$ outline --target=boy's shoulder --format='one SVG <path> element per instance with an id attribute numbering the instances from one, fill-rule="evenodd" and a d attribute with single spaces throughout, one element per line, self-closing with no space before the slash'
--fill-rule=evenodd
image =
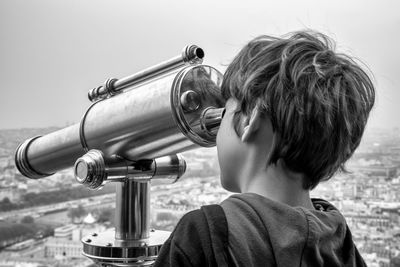
<path id="1" fill-rule="evenodd" d="M 341 266 L 345 264 L 352 266 L 365 266 L 353 242 L 351 233 L 342 214 L 330 202 L 320 199 L 312 199 L 314 210 L 301 207 L 294 207 L 251 193 L 233 195 L 221 203 L 227 219 L 229 232 L 229 245 L 232 251 L 231 255 L 242 255 L 235 260 L 243 264 L 250 259 L 265 257 L 261 260 L 279 266 Z M 325 255 L 322 258 L 316 255 Z"/>
<path id="2" fill-rule="evenodd" d="M 251 226 L 256 235 L 264 235 L 266 239 L 277 239 L 278 243 L 285 242 L 284 237 L 286 236 L 290 239 L 296 236 L 300 246 L 304 246 L 304 242 L 313 235 L 329 235 L 338 237 L 344 236 L 347 229 L 347 225 L 345 219 L 338 209 L 334 207 L 331 203 L 322 199 L 312 199 L 314 209 L 309 209 L 302 207 L 293 207 L 283 203 L 275 201 L 257 194 L 251 193 L 234 194 L 221 203 L 221 205 L 225 213 L 230 230 L 235 231 L 239 234 Z"/>
<path id="3" fill-rule="evenodd" d="M 202 207 L 199 209 L 193 210 L 185 214 L 180 220 L 173 232 L 179 231 L 181 233 L 186 233 L 192 236 L 196 234 L 203 234 L 212 230 L 220 231 L 224 223 L 226 224 L 226 218 L 223 210 L 220 205 L 207 205 Z M 177 239 L 181 238 L 181 236 L 176 236 L 173 238 Z"/>
<path id="4" fill-rule="evenodd" d="M 351 234 L 342 215 L 333 205 L 326 201 L 314 198 L 313 203 L 316 209 L 310 210 L 298 207 L 292 207 L 263 197 L 259 195 L 246 193 L 231 196 L 219 205 L 204 206 L 200 209 L 192 211 L 184 215 L 163 247 L 158 258 L 155 266 L 235 266 L 245 266 L 250 262 L 255 266 L 269 264 L 279 266 L 291 266 L 295 265 L 310 266 L 324 266 L 328 264 L 332 266 L 366 266 L 354 245 Z M 318 255 L 325 255 L 321 259 Z"/>
<path id="5" fill-rule="evenodd" d="M 254 193 L 243 193 L 239 194 L 235 194 L 224 200 L 221 205 L 226 213 L 233 209 L 238 214 L 240 210 L 247 214 L 252 211 L 256 213 L 262 218 L 263 213 L 267 213 L 268 217 L 273 214 L 277 216 L 293 216 L 306 217 L 311 214 L 316 214 L 319 216 L 325 213 L 320 213 L 323 212 L 328 213 L 334 217 L 336 217 L 340 220 L 344 219 L 344 218 L 338 209 L 332 204 L 324 199 L 314 198 L 311 199 L 314 209 L 309 209 L 302 207 L 293 207 L 281 202 L 276 201 Z"/>
<path id="6" fill-rule="evenodd" d="M 268 226 L 269 232 L 274 228 L 278 227 L 277 232 L 281 226 L 287 230 L 289 224 L 300 233 L 305 233 L 310 230 L 310 224 L 325 224 L 330 221 L 329 225 L 334 225 L 340 228 L 346 228 L 346 222 L 343 216 L 338 209 L 329 202 L 322 199 L 311 199 L 315 208 L 316 209 L 312 210 L 300 207 L 292 207 L 283 203 L 275 201 L 253 193 L 244 193 L 240 194 L 235 194 L 226 199 L 219 205 L 211 205 L 203 206 L 199 209 L 194 210 L 187 213 L 182 217 L 174 231 L 190 234 L 192 236 L 197 234 L 202 235 L 209 232 L 211 228 L 221 226 L 235 224 L 240 224 L 247 227 L 251 224 L 259 224 L 262 231 Z M 182 238 L 182 234 L 174 238 Z M 218 230 L 223 229 L 219 227 Z"/>
<path id="7" fill-rule="evenodd" d="M 199 209 L 191 211 L 184 215 L 178 223 L 170 237 L 163 246 L 158 259 L 163 261 L 161 266 L 228 266 L 228 258 L 226 254 L 226 249 L 228 242 L 228 230 L 225 215 L 220 205 L 203 206 Z M 159 260 L 156 265 L 161 262 Z"/>

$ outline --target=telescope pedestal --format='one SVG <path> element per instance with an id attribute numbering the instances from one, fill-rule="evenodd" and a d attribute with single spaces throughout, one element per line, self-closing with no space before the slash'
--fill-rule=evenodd
<path id="1" fill-rule="evenodd" d="M 83 255 L 91 259 L 97 264 L 102 267 L 111 266 L 151 266 L 154 262 L 158 255 L 162 245 L 167 240 L 171 233 L 166 231 L 160 231 L 150 230 L 150 180 L 136 181 L 127 179 L 123 182 L 117 182 L 116 201 L 115 228 L 101 233 L 94 233 L 82 239 L 83 247 Z"/>
<path id="2" fill-rule="evenodd" d="M 122 242 L 115 239 L 115 230 L 112 229 L 101 233 L 95 233 L 82 239 L 83 247 L 83 255 L 89 258 L 101 267 L 112 266 L 118 266 L 123 267 L 132 266 L 151 266 L 154 262 L 158 255 L 162 245 L 167 240 L 171 233 L 167 231 L 151 231 L 149 238 L 141 240 L 124 241 Z"/>

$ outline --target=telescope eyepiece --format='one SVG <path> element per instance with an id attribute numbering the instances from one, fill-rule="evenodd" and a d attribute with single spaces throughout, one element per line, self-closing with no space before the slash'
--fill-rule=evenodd
<path id="1" fill-rule="evenodd" d="M 216 136 L 220 126 L 225 110 L 225 108 L 221 108 L 207 107 L 203 112 L 200 119 L 201 127 L 205 133 L 209 135 L 210 136 Z"/>

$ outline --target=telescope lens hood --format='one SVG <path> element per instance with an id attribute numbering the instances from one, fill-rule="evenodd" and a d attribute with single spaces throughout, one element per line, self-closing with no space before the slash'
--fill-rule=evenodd
<path id="1" fill-rule="evenodd" d="M 42 173 L 34 169 L 29 162 L 27 154 L 30 144 L 35 140 L 41 137 L 42 136 L 36 136 L 25 141 L 18 146 L 15 153 L 15 163 L 17 168 L 21 174 L 29 178 L 34 179 L 38 179 L 53 175 L 54 173 L 49 174 L 45 173 Z"/>

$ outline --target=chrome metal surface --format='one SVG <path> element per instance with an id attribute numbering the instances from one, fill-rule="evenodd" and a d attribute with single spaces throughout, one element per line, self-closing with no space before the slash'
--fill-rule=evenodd
<path id="1" fill-rule="evenodd" d="M 200 120 L 203 111 L 209 107 L 224 108 L 225 102 L 220 93 L 220 84 L 222 80 L 222 74 L 210 66 L 199 65 L 184 68 L 180 70 L 158 78 L 137 88 L 96 103 L 88 112 L 85 117 L 85 122 L 82 126 L 88 148 L 101 150 L 107 158 L 113 155 L 118 155 L 127 160 L 133 161 L 144 158 L 151 159 L 181 152 L 201 146 L 215 146 L 215 138 L 202 128 Z M 20 166 L 30 166 L 29 170 L 35 170 L 36 174 L 22 169 L 22 174 L 31 178 L 41 178 L 37 174 L 50 174 L 72 166 L 77 158 L 81 157 L 85 153 L 80 141 L 80 123 L 71 126 L 33 140 L 25 147 L 17 150 L 16 163 Z M 181 95 L 190 90 L 196 92 L 200 97 L 200 104 L 197 110 L 189 112 L 185 111 L 181 104 Z"/>
<path id="2" fill-rule="evenodd" d="M 213 68 L 212 67 L 200 65 L 198 66 L 189 67 L 180 72 L 174 82 L 171 98 L 172 106 L 174 107 L 173 112 L 178 126 L 186 137 L 200 146 L 208 147 L 215 146 L 216 136 L 210 134 L 201 124 L 201 120 L 204 111 L 210 107 L 217 108 L 221 108 L 225 106 L 225 101 L 222 96 L 220 90 L 220 86 L 222 82 L 222 74 Z M 198 108 L 190 110 L 187 110 L 182 104 L 182 98 L 184 98 L 188 91 L 192 91 L 199 95 L 200 103 Z"/>
<path id="3" fill-rule="evenodd" d="M 77 181 L 82 184 L 91 189 L 100 189 L 107 182 L 124 182 L 128 180 L 141 181 L 147 182 L 150 179 L 160 179 L 170 183 L 176 182 L 185 172 L 186 168 L 186 163 L 181 155 L 170 155 L 154 159 L 147 159 L 135 161 L 129 161 L 116 156 L 105 158 L 103 153 L 99 150 L 93 149 L 77 160 L 74 166 L 74 174 Z"/>
<path id="4" fill-rule="evenodd" d="M 149 237 L 150 223 L 150 180 L 138 182 L 129 180 L 121 183 L 117 183 L 116 200 L 115 229 L 115 239 L 122 242 L 132 240 L 145 239 Z"/>
<path id="5" fill-rule="evenodd" d="M 170 236 L 170 232 L 162 231 L 151 231 L 148 238 L 139 240 L 133 240 L 128 242 L 122 243 L 115 239 L 115 230 L 113 229 L 108 230 L 108 231 L 87 236 L 82 239 L 83 247 L 83 255 L 88 257 L 98 264 L 102 266 L 151 266 L 159 253 L 162 245 L 168 238 Z"/>
<path id="6" fill-rule="evenodd" d="M 186 170 L 186 162 L 182 156 L 178 154 L 177 155 L 173 155 L 157 158 L 154 161 L 155 168 L 155 172 L 153 177 L 152 180 L 154 179 L 158 179 L 167 180 L 171 183 L 175 183 L 178 179 L 182 177 Z"/>
<path id="7" fill-rule="evenodd" d="M 208 107 L 208 108 L 204 110 L 202 114 L 200 120 L 202 130 L 207 133 L 211 136 L 216 136 L 221 123 L 221 122 L 225 108 L 220 108 Z"/>
<path id="8" fill-rule="evenodd" d="M 104 185 L 107 178 L 106 166 L 103 154 L 98 150 L 91 150 L 83 156 L 77 160 L 74 166 L 74 172 L 76 180 L 80 183 L 86 186 L 91 189 L 100 189 Z"/>
<path id="9" fill-rule="evenodd" d="M 122 90 L 139 84 L 140 83 L 145 82 L 156 77 L 177 69 L 180 68 L 186 64 L 192 65 L 201 64 L 203 60 L 204 56 L 204 51 L 199 47 L 195 45 L 188 45 L 183 49 L 182 54 L 173 58 L 146 69 L 124 78 L 120 79 L 108 79 L 103 86 L 97 87 L 89 91 L 88 96 L 89 100 L 93 102 L 102 99 L 109 97 L 118 93 Z M 107 82 L 111 80 L 113 82 Z"/>
<path id="10" fill-rule="evenodd" d="M 35 179 L 46 177 L 53 174 L 48 174 L 39 172 L 34 169 L 30 164 L 28 160 L 27 153 L 30 144 L 36 139 L 40 137 L 41 136 L 38 136 L 31 138 L 20 144 L 17 148 L 15 154 L 15 162 L 16 166 L 20 173 L 27 177 Z"/>

